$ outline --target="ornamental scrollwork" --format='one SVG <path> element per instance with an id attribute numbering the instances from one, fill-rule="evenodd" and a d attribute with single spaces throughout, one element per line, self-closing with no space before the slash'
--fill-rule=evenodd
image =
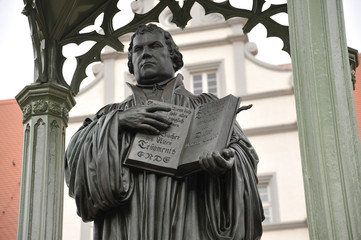
<path id="1" fill-rule="evenodd" d="M 349 60 L 351 75 L 351 81 L 353 86 L 353 90 L 355 90 L 356 78 L 356 70 L 360 63 L 359 64 L 358 50 L 348 47 Z"/>
<path id="2" fill-rule="evenodd" d="M 67 121 L 69 120 L 69 110 L 68 109 L 64 107 L 63 110 L 62 114 L 63 118 Z"/>
<path id="3" fill-rule="evenodd" d="M 73 0 L 62 1 L 54 0 L 25 0 L 25 6 L 23 12 L 28 18 L 30 26 L 33 45 L 35 55 L 34 59 L 35 67 L 34 81 L 40 83 L 53 82 L 69 88 L 75 96 L 79 91 L 80 85 L 86 75 L 85 70 L 89 64 L 100 60 L 101 51 L 107 45 L 122 53 L 124 47 L 123 43 L 119 41 L 119 37 L 135 31 L 139 25 L 151 22 L 159 22 L 159 15 L 167 8 L 173 13 L 172 22 L 181 28 L 185 28 L 191 18 L 191 9 L 195 3 L 200 4 L 205 10 L 206 15 L 212 13 L 221 14 L 226 20 L 235 17 L 240 17 L 248 19 L 243 29 L 245 33 L 249 32 L 259 23 L 263 24 L 267 30 L 267 37 L 279 37 L 284 42 L 283 51 L 290 52 L 288 27 L 275 22 L 271 17 L 279 13 L 287 13 L 287 4 L 276 5 L 272 4 L 268 9 L 262 10 L 266 0 L 253 0 L 253 6 L 251 10 L 238 8 L 231 5 L 230 1 L 216 2 L 209 0 L 186 0 L 181 7 L 177 0 L 161 0 L 147 13 L 140 14 L 136 13 L 131 21 L 124 26 L 114 30 L 113 19 L 120 10 L 117 6 L 118 0 L 79 1 Z M 80 44 L 86 41 L 94 41 L 95 43 L 87 52 L 80 56 L 76 57 L 77 65 L 70 85 L 67 84 L 61 70 L 66 60 L 62 53 L 63 46 L 71 43 Z M 97 32 L 79 33 L 83 28 L 93 24 L 96 18 L 103 12 L 102 33 Z M 49 9 L 57 9 L 49 14 Z"/>
<path id="4" fill-rule="evenodd" d="M 44 100 L 38 100 L 33 103 L 33 112 L 37 114 L 41 113 L 45 113 L 46 112 L 48 107 L 48 103 Z"/>
<path id="5" fill-rule="evenodd" d="M 61 108 L 60 104 L 53 102 L 49 102 L 49 112 L 56 114 L 56 115 L 60 115 L 61 113 Z"/>
<path id="6" fill-rule="evenodd" d="M 32 106 L 31 104 L 27 104 L 23 109 L 23 119 L 25 119 L 31 115 L 32 111 Z"/>
<path id="7" fill-rule="evenodd" d="M 31 103 L 27 104 L 23 109 L 23 119 L 24 121 L 30 117 L 30 116 L 48 114 L 54 115 L 54 116 L 63 118 L 66 122 L 69 120 L 69 111 L 66 107 L 61 104 L 51 100 L 45 100 L 42 99 L 34 101 L 31 105 Z"/>

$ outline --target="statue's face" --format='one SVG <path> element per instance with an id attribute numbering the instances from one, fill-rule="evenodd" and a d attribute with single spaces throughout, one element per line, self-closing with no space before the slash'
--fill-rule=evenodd
<path id="1" fill-rule="evenodd" d="M 140 34 L 136 35 L 133 41 L 133 48 L 132 61 L 134 68 L 134 74 L 136 81 L 140 84 L 152 84 L 161 82 L 170 78 L 174 76 L 173 62 L 172 62 L 169 51 L 164 38 L 163 34 L 157 31 L 153 31 L 155 32 Z"/>

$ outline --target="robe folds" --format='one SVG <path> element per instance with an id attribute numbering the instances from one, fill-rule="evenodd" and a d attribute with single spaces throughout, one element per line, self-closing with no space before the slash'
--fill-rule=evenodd
<path id="1" fill-rule="evenodd" d="M 257 188 L 256 170 L 258 158 L 253 148 L 239 126 L 235 124 L 230 145 L 236 152 L 234 166 L 224 174 L 215 175 L 202 171 L 180 179 L 135 168 L 131 168 L 123 165 L 128 150 L 134 133 L 121 130 L 118 124 L 118 116 L 123 111 L 137 104 L 142 104 L 147 98 L 139 86 L 131 86 L 134 94 L 121 103 L 108 105 L 101 109 L 92 120 L 86 119 L 83 125 L 72 138 L 65 154 L 65 176 L 69 191 L 69 195 L 75 199 L 78 215 L 85 221 L 94 221 L 94 231 L 93 235 L 95 240 L 204 240 L 249 240 L 260 239 L 262 232 L 263 211 Z M 215 96 L 207 94 L 193 95 L 183 87 L 181 76 L 177 77 L 163 86 L 161 100 L 178 105 L 194 108 L 200 104 L 216 100 Z"/>

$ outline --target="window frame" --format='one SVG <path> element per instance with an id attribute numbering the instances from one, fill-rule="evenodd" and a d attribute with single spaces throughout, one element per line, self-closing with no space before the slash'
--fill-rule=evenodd
<path id="1" fill-rule="evenodd" d="M 267 222 L 262 223 L 266 225 L 269 224 L 273 224 L 278 223 L 280 222 L 279 213 L 278 194 L 276 180 L 276 173 L 270 173 L 268 174 L 262 174 L 258 175 L 258 183 L 257 187 L 266 187 L 268 192 L 269 201 L 267 202 L 262 202 L 262 206 L 265 208 L 267 205 L 270 209 L 270 221 L 266 223 Z M 260 195 L 261 197 L 261 192 Z"/>
<path id="2" fill-rule="evenodd" d="M 194 94 L 207 93 L 212 93 L 217 96 L 220 96 L 219 85 L 219 81 L 218 72 L 215 70 L 208 70 L 210 71 L 192 73 L 191 75 L 191 79 L 192 83 L 190 89 L 190 91 L 194 93 Z M 208 75 L 210 74 L 215 74 L 216 90 L 216 92 L 210 92 L 209 89 L 210 88 L 209 81 L 210 80 Z M 194 86 L 194 77 L 197 76 L 201 76 L 201 89 L 200 93 L 196 93 L 195 90 L 196 90 Z"/>
<path id="3" fill-rule="evenodd" d="M 185 65 L 182 69 L 181 72 L 183 74 L 184 78 L 184 84 L 186 88 L 193 92 L 193 77 L 194 75 L 202 73 L 202 77 L 205 74 L 214 72 L 215 74 L 216 72 L 217 92 L 217 97 L 221 98 L 225 96 L 226 94 L 226 84 L 224 70 L 224 61 L 222 60 L 214 60 L 216 61 L 206 62 L 201 62 L 201 63 Z M 203 82 L 208 80 L 208 78 L 201 77 Z M 203 92 L 207 92 L 209 91 L 204 91 L 204 84 L 202 84 L 202 86 Z"/>

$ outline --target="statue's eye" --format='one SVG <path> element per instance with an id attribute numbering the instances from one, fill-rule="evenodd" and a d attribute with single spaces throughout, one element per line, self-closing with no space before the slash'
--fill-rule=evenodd
<path id="1" fill-rule="evenodd" d="M 141 51 L 141 47 L 137 46 L 136 45 L 133 49 L 133 52 L 137 52 Z"/>
<path id="2" fill-rule="evenodd" d="M 162 48 L 164 46 L 160 43 L 157 42 L 152 44 L 151 45 L 150 47 L 154 49 L 158 48 Z"/>

